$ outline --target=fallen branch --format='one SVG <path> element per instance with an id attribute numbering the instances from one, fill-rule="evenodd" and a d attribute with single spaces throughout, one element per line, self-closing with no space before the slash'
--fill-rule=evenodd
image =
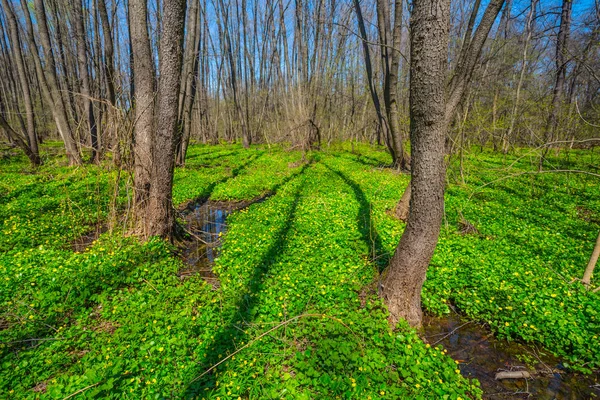
<path id="1" fill-rule="evenodd" d="M 280 323 L 274 327 L 267 331 L 263 333 L 223 359 L 212 366 L 191 381 L 188 385 L 193 383 L 200 379 L 211 371 L 243 350 L 274 331 L 282 327 L 287 325 L 292 322 L 301 318 L 308 317 L 315 317 L 328 318 L 338 322 L 348 329 L 354 334 L 354 332 L 345 324 L 339 319 L 334 317 L 328 316 L 324 314 L 301 314 Z"/>
<path id="2" fill-rule="evenodd" d="M 98 382 L 94 384 L 86 387 L 75 392 L 70 395 L 69 395 L 62 400 L 66 400 L 75 396 L 78 394 L 83 392 L 91 388 L 96 386 L 102 382 Z"/>

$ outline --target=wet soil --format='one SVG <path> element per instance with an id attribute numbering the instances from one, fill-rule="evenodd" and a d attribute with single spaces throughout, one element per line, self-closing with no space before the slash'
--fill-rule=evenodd
<path id="1" fill-rule="evenodd" d="M 462 319 L 454 314 L 443 318 L 433 317 L 424 317 L 425 339 L 431 344 L 442 344 L 452 358 L 460 362 L 459 368 L 464 377 L 480 380 L 484 399 L 600 399 L 600 374 L 584 375 L 568 372 L 558 360 L 547 352 L 538 349 L 534 346 L 497 339 L 486 327 Z M 513 379 L 495 380 L 496 373 L 502 371 L 528 371 L 531 375 L 531 379 Z"/>

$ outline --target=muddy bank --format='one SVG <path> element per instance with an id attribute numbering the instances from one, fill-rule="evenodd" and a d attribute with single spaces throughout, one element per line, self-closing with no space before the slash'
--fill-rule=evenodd
<path id="1" fill-rule="evenodd" d="M 600 378 L 598 374 L 584 375 L 568 372 L 555 357 L 533 346 L 497 339 L 484 327 L 473 322 L 462 320 L 456 315 L 441 317 L 424 317 L 424 337 L 431 344 L 442 344 L 452 358 L 460 362 L 459 368 L 464 377 L 479 379 L 485 399 L 591 399 L 600 398 Z M 517 379 L 495 380 L 496 373 L 503 371 L 528 371 L 532 379 Z"/>

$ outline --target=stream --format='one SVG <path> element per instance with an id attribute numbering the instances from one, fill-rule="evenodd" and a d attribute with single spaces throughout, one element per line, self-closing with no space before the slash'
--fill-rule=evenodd
<path id="1" fill-rule="evenodd" d="M 442 344 L 452 358 L 460 362 L 459 368 L 464 377 L 478 379 L 486 399 L 524 399 L 528 398 L 539 399 L 591 399 L 600 398 L 600 377 L 596 375 L 585 375 L 568 372 L 559 361 L 548 352 L 537 348 L 532 344 L 527 345 L 495 338 L 491 332 L 479 324 L 462 320 L 456 315 L 441 317 L 424 317 L 425 337 L 430 344 Z M 496 373 L 502 371 L 528 371 L 531 375 L 531 379 L 513 379 L 495 380 Z"/>
<path id="2" fill-rule="evenodd" d="M 474 322 L 463 321 L 456 315 L 441 317 L 424 317 L 424 337 L 432 345 L 442 344 L 452 358 L 460 362 L 459 368 L 464 377 L 478 379 L 486 399 L 600 399 L 600 377 L 596 375 L 584 375 L 568 372 L 558 360 L 545 351 L 538 349 L 533 345 L 526 345 L 495 338 L 491 332 L 484 327 Z M 184 242 L 181 248 L 186 267 L 179 272 L 180 279 L 185 279 L 191 275 L 198 274 L 217 291 L 220 285 L 218 278 L 212 271 L 212 266 L 219 253 L 220 239 L 227 229 L 226 218 L 232 213 L 263 199 L 247 202 L 223 202 L 205 201 L 188 204 L 181 214 L 184 218 L 191 239 Z M 495 380 L 495 374 L 500 371 L 528 371 L 531 375 L 531 379 L 515 379 Z"/>

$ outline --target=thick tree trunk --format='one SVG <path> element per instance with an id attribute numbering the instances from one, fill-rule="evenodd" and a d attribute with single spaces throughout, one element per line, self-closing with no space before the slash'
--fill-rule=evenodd
<path id="1" fill-rule="evenodd" d="M 134 127 L 134 182 L 135 198 L 134 211 L 136 218 L 135 223 L 139 234 L 146 235 L 146 210 L 151 189 L 152 155 L 152 148 L 154 121 L 155 72 L 147 24 L 147 0 L 130 0 L 129 7 L 131 38 L 131 45 L 133 53 L 134 91 L 135 122 Z"/>
<path id="2" fill-rule="evenodd" d="M 152 180 L 150 190 L 150 199 L 147 216 L 147 234 L 171 238 L 174 224 L 172 197 L 175 141 L 177 129 L 178 115 L 178 105 L 181 75 L 183 38 L 185 18 L 185 0 L 171 0 L 164 3 L 162 18 L 159 59 L 160 65 L 160 75 L 157 104 L 157 128 L 154 140 L 154 146 L 152 170 Z"/>
<path id="3" fill-rule="evenodd" d="M 420 326 L 422 321 L 421 300 L 421 292 L 427 269 L 437 243 L 443 214 L 445 174 L 444 153 L 444 141 L 447 130 L 445 84 L 449 32 L 450 0 L 418 0 L 413 3 L 411 22 L 410 112 L 411 120 L 410 136 L 412 145 L 411 186 L 411 200 L 407 226 L 391 261 L 383 285 L 382 294 L 390 312 L 390 322 L 394 327 L 401 318 L 406 319 L 411 326 Z"/>
<path id="4" fill-rule="evenodd" d="M 448 95 L 446 105 L 446 123 L 450 124 L 458 106 L 463 99 L 478 59 L 487 38 L 496 18 L 503 6 L 505 0 L 491 0 L 487 7 L 475 32 L 471 34 L 473 27 L 471 24 L 465 36 L 456 68 L 447 87 Z M 476 13 L 478 5 L 476 3 L 472 13 Z M 410 192 L 407 195 L 410 201 Z M 403 194 L 402 198 L 406 198 Z"/>
<path id="5" fill-rule="evenodd" d="M 35 127 L 35 123 L 32 99 L 27 73 L 24 62 L 22 51 L 22 46 L 17 21 L 13 9 L 7 0 L 1 0 L 6 13 L 8 21 L 10 38 L 12 43 L 13 55 L 16 65 L 20 84 L 23 94 L 23 100 L 27 122 L 27 133 L 29 153 L 32 155 L 29 157 L 33 166 L 37 166 L 41 164 L 41 160 L 39 156 L 38 141 Z"/>

